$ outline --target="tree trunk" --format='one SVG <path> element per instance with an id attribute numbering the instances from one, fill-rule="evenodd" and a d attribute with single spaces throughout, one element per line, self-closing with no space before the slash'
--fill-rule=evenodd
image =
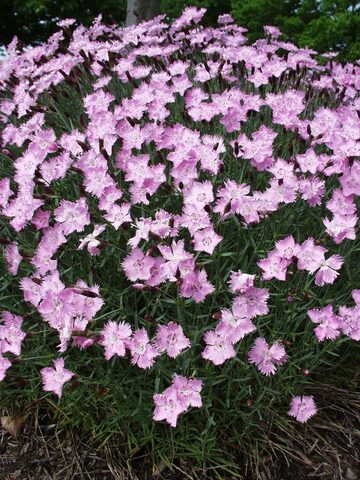
<path id="1" fill-rule="evenodd" d="M 126 25 L 135 25 L 143 21 L 149 20 L 160 14 L 160 0 L 127 0 L 127 10 Z"/>

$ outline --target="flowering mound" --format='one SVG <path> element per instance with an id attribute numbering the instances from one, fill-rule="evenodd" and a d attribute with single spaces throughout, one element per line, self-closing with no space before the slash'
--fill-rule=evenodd
<path id="1" fill-rule="evenodd" d="M 230 15 L 221 16 L 216 29 L 199 26 L 205 9 L 188 8 L 169 26 L 162 18 L 126 28 L 104 26 L 98 18 L 90 28 L 76 27 L 71 19 L 59 22 L 60 29 L 46 43 L 21 52 L 15 39 L 8 48 L 9 55 L 0 65 L 1 172 L 0 197 L 4 271 L 2 314 L 0 330 L 0 376 L 4 393 L 15 385 L 31 385 L 37 396 L 77 397 L 117 389 L 120 397 L 144 417 L 167 422 L 175 428 L 180 414 L 203 405 L 213 426 L 217 410 L 243 410 L 243 402 L 259 416 L 275 402 L 281 412 L 304 422 L 317 412 L 315 397 L 303 395 L 301 385 L 324 365 L 335 364 L 337 352 L 360 340 L 360 290 L 356 290 L 357 198 L 360 194 L 360 66 L 336 63 L 332 53 L 317 57 L 315 52 L 280 40 L 277 28 L 265 26 L 265 38 L 249 46 L 244 35 L 246 30 L 234 24 Z"/>

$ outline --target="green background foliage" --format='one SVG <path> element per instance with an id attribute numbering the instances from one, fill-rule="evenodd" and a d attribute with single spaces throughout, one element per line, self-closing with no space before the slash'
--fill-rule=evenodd
<path id="1" fill-rule="evenodd" d="M 356 0 L 160 0 L 161 9 L 171 19 L 176 18 L 185 6 L 191 5 L 208 8 L 206 19 L 210 25 L 215 23 L 219 13 L 231 12 L 235 20 L 249 30 L 249 40 L 253 41 L 262 35 L 263 24 L 277 25 L 281 29 L 286 40 L 294 41 L 298 46 L 314 48 L 320 52 L 331 50 L 340 51 L 342 60 L 354 61 L 360 58 L 360 3 Z M 0 43 L 8 44 L 15 33 L 25 43 L 45 40 L 56 28 L 56 22 L 59 18 L 74 17 L 81 23 L 88 24 L 101 12 L 105 21 L 123 23 L 126 15 L 126 0 L 0 0 L 1 21 L 0 26 Z"/>

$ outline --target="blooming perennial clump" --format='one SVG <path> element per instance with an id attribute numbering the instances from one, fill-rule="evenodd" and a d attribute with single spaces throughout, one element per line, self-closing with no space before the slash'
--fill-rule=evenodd
<path id="1" fill-rule="evenodd" d="M 206 372 L 218 370 L 226 362 L 245 364 L 250 381 L 272 381 L 292 367 L 297 345 L 284 339 L 284 324 L 296 329 L 303 321 L 314 326 L 308 345 L 310 355 L 313 350 L 311 343 L 335 342 L 340 336 L 360 342 L 360 290 L 349 291 L 356 306 L 329 304 L 323 293 L 346 275 L 351 250 L 346 246 L 357 239 L 357 198 L 360 194 L 360 65 L 342 64 L 325 55 L 318 61 L 317 52 L 282 41 L 277 27 L 264 26 L 265 37 L 249 45 L 243 28 L 236 25 L 230 15 L 221 15 L 215 28 L 200 25 L 205 9 L 189 7 L 170 25 L 162 17 L 127 28 L 103 25 L 99 16 L 89 29 L 68 18 L 57 23 L 60 29 L 44 43 L 23 51 L 16 37 L 8 47 L 8 56 L 0 63 L 0 211 L 2 256 L 8 285 L 19 287 L 23 298 L 3 308 L 0 324 L 0 380 L 6 380 L 15 364 L 26 360 L 27 334 L 37 322 L 44 322 L 44 339 L 56 332 L 59 357 L 40 370 L 44 390 L 61 397 L 63 386 L 76 374 L 65 368 L 65 358 L 77 349 L 96 356 L 96 352 L 131 369 L 158 369 L 153 420 L 166 422 L 175 428 L 179 416 L 191 407 L 202 407 L 201 392 L 207 390 Z M 318 411 L 312 397 L 293 397 L 289 415 L 304 423 Z M 172 384 L 157 394 L 160 383 L 181 368 L 190 369 L 195 378 L 174 374 Z M 307 301 L 306 306 L 288 313 L 292 303 Z"/>

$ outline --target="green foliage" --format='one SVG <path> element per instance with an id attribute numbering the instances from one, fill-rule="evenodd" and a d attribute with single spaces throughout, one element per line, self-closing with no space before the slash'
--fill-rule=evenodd
<path id="1" fill-rule="evenodd" d="M 0 0 L 0 10 L 1 14 L 0 31 L 0 43 L 8 44 L 15 34 L 25 43 L 33 43 L 39 42 L 48 38 L 50 34 L 57 30 L 56 22 L 61 19 L 66 18 L 76 18 L 80 24 L 88 25 L 92 22 L 93 18 L 101 13 L 105 22 L 111 23 L 115 22 L 120 24 L 124 22 L 126 14 L 126 0 L 33 0 Z"/>
<path id="2" fill-rule="evenodd" d="M 342 0 L 338 1 L 320 0 L 232 0 L 232 12 L 236 21 L 249 29 L 249 39 L 254 40 L 262 35 L 262 25 L 267 24 L 275 25 L 280 28 L 286 39 L 293 41 L 300 46 L 313 48 L 321 52 L 332 50 L 341 52 L 341 59 L 353 61 L 360 57 L 360 5 L 359 1 Z"/>

